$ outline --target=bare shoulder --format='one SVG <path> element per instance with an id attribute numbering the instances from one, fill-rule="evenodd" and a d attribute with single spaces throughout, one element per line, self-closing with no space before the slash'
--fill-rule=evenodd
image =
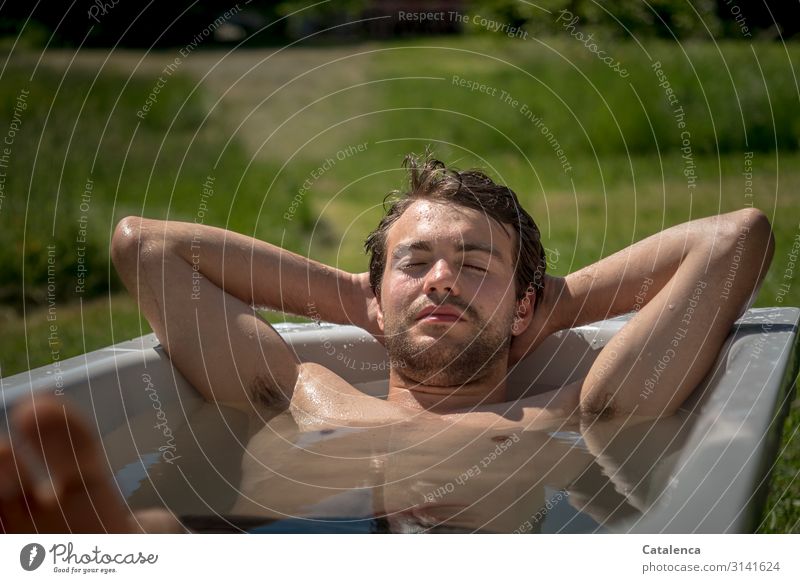
<path id="1" fill-rule="evenodd" d="M 518 399 L 455 411 L 441 416 L 442 420 L 468 428 L 479 428 L 512 431 L 541 431 L 560 430 L 567 426 L 579 424 L 578 408 L 582 379 L 551 390 Z"/>
<path id="2" fill-rule="evenodd" d="M 329 369 L 317 363 L 305 362 L 299 365 L 297 380 L 291 399 L 290 408 L 295 419 L 303 429 L 318 428 L 322 426 L 369 427 L 408 420 L 414 413 L 404 407 L 383 400 L 364 393 L 352 384 Z"/>

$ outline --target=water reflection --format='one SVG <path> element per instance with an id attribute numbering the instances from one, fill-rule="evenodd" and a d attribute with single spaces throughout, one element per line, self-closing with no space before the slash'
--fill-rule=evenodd
<path id="1" fill-rule="evenodd" d="M 215 405 L 204 405 L 186 417 L 189 421 L 176 432 L 176 451 L 182 457 L 171 465 L 148 449 L 152 423 L 132 421 L 122 432 L 133 439 L 105 439 L 114 459 L 117 480 L 132 507 L 167 506 L 194 529 L 215 531 L 314 532 L 614 532 L 636 520 L 663 496 L 677 455 L 690 430 L 690 416 L 682 414 L 656 421 L 600 421 L 588 425 L 555 426 L 545 431 L 460 429 L 430 422 L 408 421 L 375 428 L 329 428 L 301 432 L 288 412 L 268 412 L 266 425 L 260 418 Z"/>

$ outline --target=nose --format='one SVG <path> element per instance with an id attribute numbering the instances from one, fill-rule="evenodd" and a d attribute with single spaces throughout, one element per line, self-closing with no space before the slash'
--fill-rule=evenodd
<path id="1" fill-rule="evenodd" d="M 458 270 L 454 268 L 451 264 L 444 259 L 440 259 L 434 263 L 426 275 L 424 283 L 424 288 L 426 293 L 444 293 L 456 296 L 460 295 L 460 287 L 458 283 Z"/>

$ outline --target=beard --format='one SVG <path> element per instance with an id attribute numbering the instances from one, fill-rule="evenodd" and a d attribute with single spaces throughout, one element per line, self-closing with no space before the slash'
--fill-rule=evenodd
<path id="1" fill-rule="evenodd" d="M 506 363 L 512 335 L 511 331 L 514 314 L 498 315 L 487 321 L 480 319 L 472 307 L 455 298 L 450 298 L 447 302 L 436 304 L 457 306 L 468 319 L 456 325 L 464 330 L 457 330 L 455 323 L 452 327 L 442 326 L 440 334 L 424 334 L 417 326 L 416 316 L 420 308 L 412 309 L 397 315 L 384 314 L 385 324 L 385 344 L 393 371 L 417 383 L 435 386 L 446 386 L 463 385 L 478 380 L 486 375 L 500 362 Z"/>

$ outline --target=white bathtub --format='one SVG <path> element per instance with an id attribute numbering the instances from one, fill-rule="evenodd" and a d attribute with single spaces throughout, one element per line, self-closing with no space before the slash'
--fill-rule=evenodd
<path id="1" fill-rule="evenodd" d="M 587 516 L 565 504 L 555 504 L 536 530 L 540 532 L 752 532 L 757 526 L 788 406 L 794 397 L 798 365 L 797 333 L 800 308 L 767 308 L 753 309 L 737 322 L 711 373 L 672 419 L 627 430 L 617 438 L 627 448 L 624 461 L 643 479 L 596 494 L 620 498 L 619 512 L 613 511 L 607 516 Z M 237 411 L 208 406 L 175 369 L 152 334 L 63 361 L 58 369 L 47 366 L 0 380 L 3 407 L 7 408 L 22 395 L 57 391 L 87 414 L 105 444 L 108 462 L 132 508 L 165 505 L 179 514 L 225 512 L 232 502 L 240 461 L 236 455 L 207 456 L 206 451 L 226 452 L 242 447 L 248 431 L 247 420 Z M 387 388 L 386 351 L 361 329 L 321 324 L 280 324 L 275 326 L 302 360 L 320 362 L 374 396 L 383 397 Z M 629 315 L 554 334 L 514 370 L 508 385 L 533 394 L 584 376 L 601 347 L 623 326 Z M 200 453 L 177 469 L 154 461 L 162 435 L 152 430 L 154 406 L 163 413 L 173 431 L 187 430 Z M 647 502 L 645 510 L 633 513 L 622 510 L 624 497 L 634 495 Z M 1 433 L 7 432 L 4 414 L 0 418 Z"/>

